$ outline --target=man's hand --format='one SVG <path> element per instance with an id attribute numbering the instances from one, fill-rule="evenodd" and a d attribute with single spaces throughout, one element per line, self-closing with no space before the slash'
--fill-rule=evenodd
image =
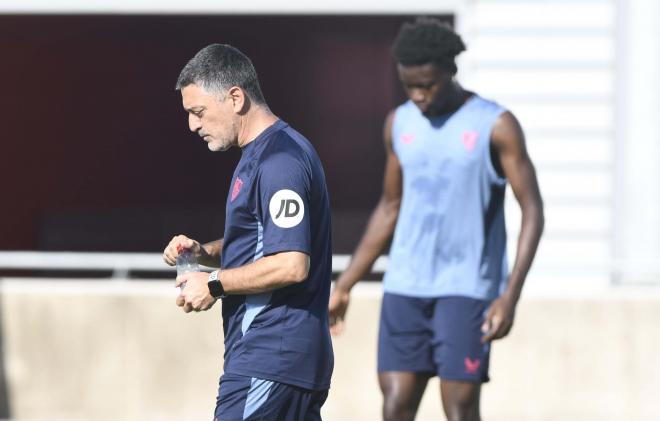
<path id="1" fill-rule="evenodd" d="M 172 238 L 172 239 L 164 250 L 163 255 L 163 259 L 169 266 L 176 266 L 176 259 L 179 254 L 178 250 L 182 248 L 190 251 L 197 257 L 198 261 L 203 257 L 204 251 L 200 243 L 195 240 L 191 239 L 184 235 L 178 235 Z"/>
<path id="2" fill-rule="evenodd" d="M 329 313 L 330 331 L 332 335 L 338 335 L 344 331 L 344 320 L 350 300 L 350 292 L 335 287 L 329 299 Z"/>
<path id="3" fill-rule="evenodd" d="M 184 312 L 188 313 L 192 311 L 205 311 L 211 308 L 217 300 L 211 296 L 208 286 L 208 282 L 209 274 L 204 272 L 190 272 L 176 278 L 175 288 L 185 283 L 185 287 L 177 298 L 176 303 L 178 306 L 183 308 Z"/>
<path id="4" fill-rule="evenodd" d="M 484 334 L 481 339 L 482 343 L 487 342 L 505 337 L 510 331 L 513 324 L 516 302 L 506 294 L 503 295 L 493 301 L 487 312 L 486 317 L 481 329 Z"/>

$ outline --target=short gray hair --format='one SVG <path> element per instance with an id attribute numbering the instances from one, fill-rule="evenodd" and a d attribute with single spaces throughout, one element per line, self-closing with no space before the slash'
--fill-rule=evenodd
<path id="1" fill-rule="evenodd" d="M 248 57 L 237 49 L 229 45 L 223 44 L 211 44 L 198 52 L 183 68 L 176 83 L 176 90 L 180 90 L 191 84 L 198 85 L 210 94 L 222 95 L 233 86 L 240 87 L 255 104 L 264 104 L 265 102 L 254 66 Z"/>

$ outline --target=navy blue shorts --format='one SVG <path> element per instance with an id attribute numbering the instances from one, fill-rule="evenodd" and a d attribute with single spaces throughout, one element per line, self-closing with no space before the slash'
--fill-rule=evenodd
<path id="1" fill-rule="evenodd" d="M 485 382 L 489 381 L 488 372 L 490 345 L 481 343 L 481 327 L 490 302 L 464 297 L 419 298 L 386 293 L 383 298 L 381 311 L 378 348 L 378 372 L 397 371 L 428 373 L 447 380 Z"/>
<path id="2" fill-rule="evenodd" d="M 328 395 L 328 390 L 314 391 L 276 382 L 249 377 L 230 374 L 225 374 L 221 377 L 215 412 L 215 421 L 241 421 L 245 420 L 254 421 L 260 420 L 267 421 L 321 421 L 320 410 Z"/>

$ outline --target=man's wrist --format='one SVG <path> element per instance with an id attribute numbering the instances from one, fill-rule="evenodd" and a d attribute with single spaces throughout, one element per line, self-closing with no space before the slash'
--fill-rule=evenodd
<path id="1" fill-rule="evenodd" d="M 215 270 L 209 274 L 209 278 L 208 283 L 209 291 L 212 297 L 217 298 L 222 298 L 226 297 L 226 294 L 224 288 L 220 279 L 220 270 Z"/>
<path id="2" fill-rule="evenodd" d="M 516 305 L 520 297 L 520 291 L 508 289 L 502 293 L 502 297 L 506 299 L 515 305 Z"/>
<path id="3" fill-rule="evenodd" d="M 349 294 L 351 290 L 353 285 L 351 285 L 347 282 L 342 280 L 342 278 L 339 278 L 335 283 L 335 291 L 342 293 Z"/>

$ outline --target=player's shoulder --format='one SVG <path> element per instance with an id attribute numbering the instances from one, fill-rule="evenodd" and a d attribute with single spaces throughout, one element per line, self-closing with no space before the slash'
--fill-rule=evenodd
<path id="1" fill-rule="evenodd" d="M 477 110 L 483 114 L 490 115 L 493 119 L 494 126 L 509 126 L 518 124 L 516 117 L 508 108 L 496 100 L 484 97 L 474 92 L 472 96 L 469 100 Z"/>
<path id="2" fill-rule="evenodd" d="M 389 111 L 387 115 L 386 115 L 384 127 L 389 132 L 395 131 L 403 126 L 423 124 L 422 122 L 426 120 L 420 112 L 418 108 L 412 100 L 407 100 Z"/>
<path id="3" fill-rule="evenodd" d="M 383 136 L 386 147 L 389 151 L 392 147 L 392 140 L 396 131 L 401 130 L 402 127 L 411 124 L 415 125 L 416 114 L 420 114 L 412 100 L 408 100 L 391 109 L 386 115 L 383 127 Z"/>
<path id="4" fill-rule="evenodd" d="M 491 133 L 491 142 L 498 147 L 505 147 L 511 144 L 519 144 L 524 142 L 524 135 L 520 123 L 513 113 L 509 111 L 505 111 L 498 116 L 493 125 Z"/>
<path id="5" fill-rule="evenodd" d="M 384 122 L 384 126 L 387 128 L 388 127 L 391 129 L 399 107 L 395 107 L 395 108 L 389 110 L 387 114 L 386 115 Z"/>
<path id="6" fill-rule="evenodd" d="M 410 115 L 415 115 L 413 114 L 419 113 L 417 107 L 412 100 L 407 100 L 400 104 L 389 111 L 386 118 L 394 121 L 395 119 L 404 118 Z"/>
<path id="7" fill-rule="evenodd" d="M 392 138 L 393 134 L 392 134 L 397 108 L 394 108 L 389 111 L 386 116 L 384 121 L 383 130 L 383 138 L 387 149 L 390 150 L 392 143 Z"/>
<path id="8" fill-rule="evenodd" d="M 507 108 L 496 100 L 479 95 L 478 93 L 472 92 L 472 94 L 468 100 L 467 100 L 466 104 L 471 105 L 474 110 L 483 114 L 489 114 L 496 118 L 505 113 L 509 112 Z"/>
<path id="9" fill-rule="evenodd" d="M 262 149 L 258 159 L 258 167 L 261 172 L 277 172 L 282 171 L 289 172 L 298 168 L 302 168 L 310 165 L 309 152 L 304 138 L 293 129 L 289 130 L 284 128 L 272 134 Z"/>

